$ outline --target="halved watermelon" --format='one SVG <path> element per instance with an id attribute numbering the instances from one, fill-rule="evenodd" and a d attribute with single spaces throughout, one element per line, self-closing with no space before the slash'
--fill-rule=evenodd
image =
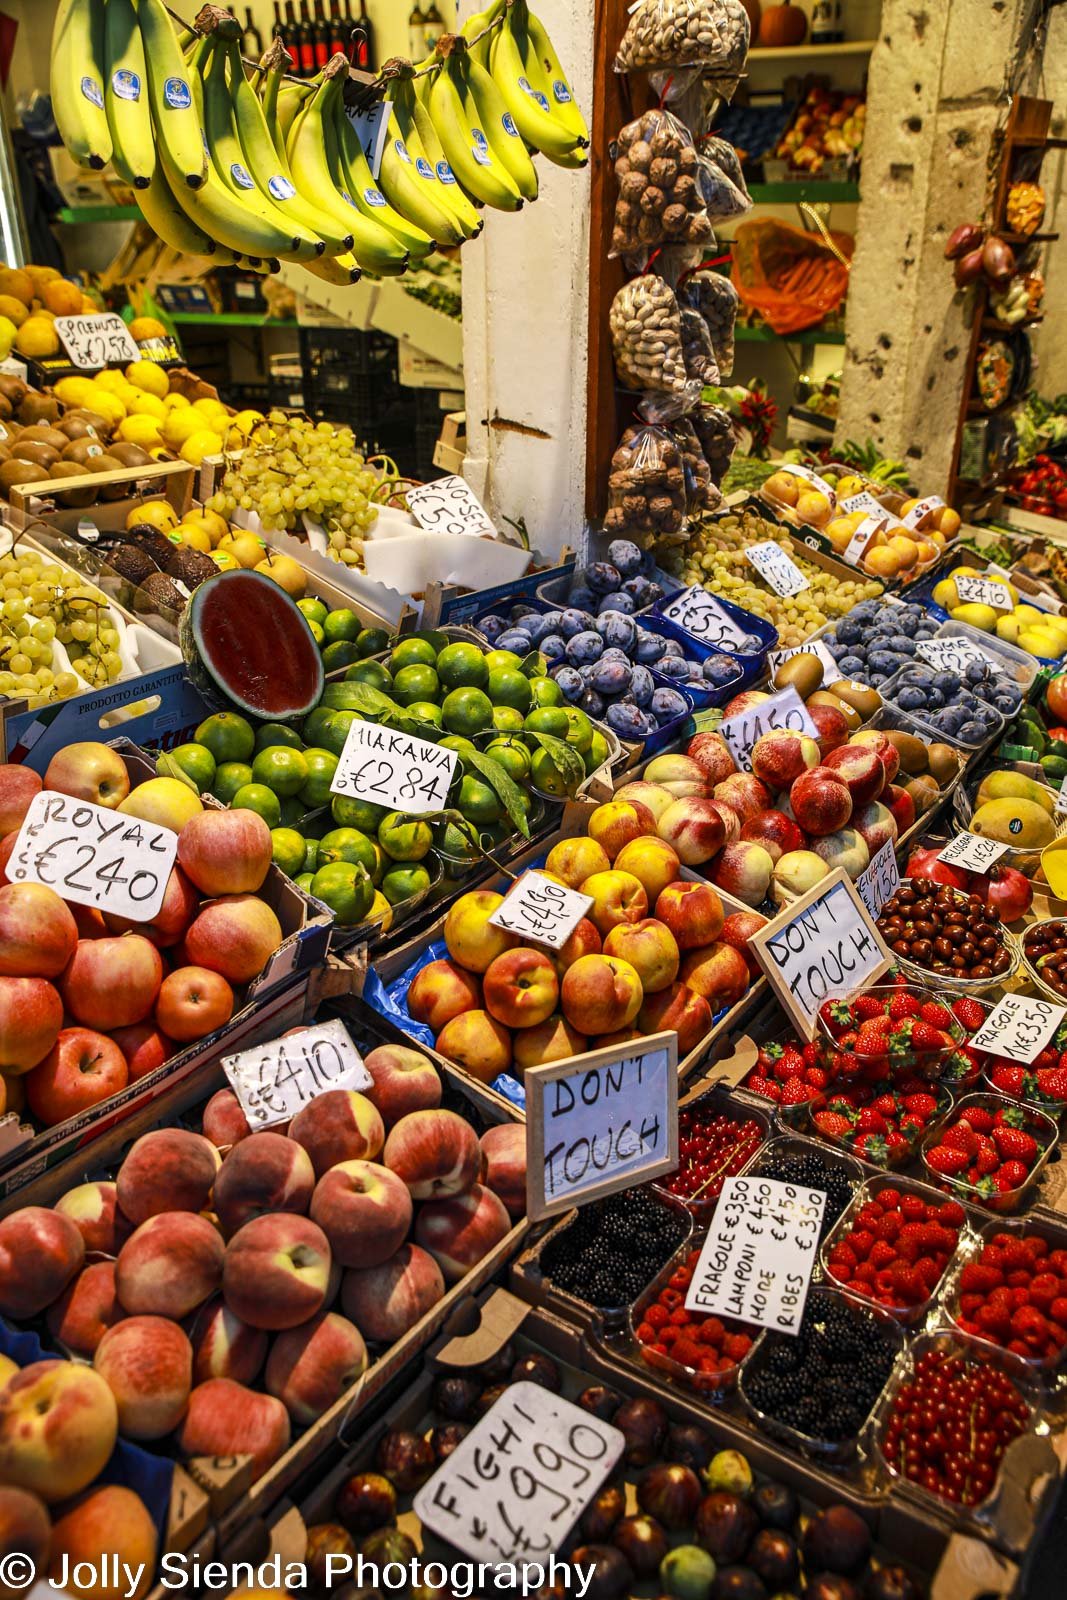
<path id="1" fill-rule="evenodd" d="M 319 701 L 325 684 L 321 653 L 300 609 L 282 588 L 270 578 L 250 570 L 228 570 L 208 578 L 195 589 L 180 619 L 180 645 L 193 683 L 209 702 L 269 721 L 294 722 L 303 719 Z"/>

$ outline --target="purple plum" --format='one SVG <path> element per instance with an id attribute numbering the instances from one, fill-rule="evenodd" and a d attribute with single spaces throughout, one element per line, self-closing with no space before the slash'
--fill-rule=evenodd
<path id="1" fill-rule="evenodd" d="M 691 708 L 689 703 L 683 695 L 673 689 L 664 687 L 656 690 L 652 697 L 650 708 L 653 715 L 661 726 L 678 718 L 689 714 Z"/>
<path id="2" fill-rule="evenodd" d="M 707 682 L 716 686 L 724 686 L 734 681 L 737 676 L 738 670 L 737 665 L 725 656 L 720 654 L 712 654 L 703 662 L 702 675 Z"/>
<path id="3" fill-rule="evenodd" d="M 633 650 L 636 643 L 638 629 L 634 619 L 626 613 L 610 610 L 601 613 L 596 620 L 596 627 L 607 646 L 620 648 L 629 655 Z"/>
<path id="4" fill-rule="evenodd" d="M 541 640 L 539 646 L 540 652 L 549 664 L 564 660 L 566 653 L 566 643 L 559 634 L 551 634 Z"/>
<path id="5" fill-rule="evenodd" d="M 592 688 L 586 687 L 577 705 L 591 718 L 602 719 L 605 713 L 606 703 L 603 697 Z"/>
<path id="6" fill-rule="evenodd" d="M 575 704 L 579 702 L 585 689 L 581 674 L 574 667 L 567 665 L 556 666 L 552 674 L 565 698 Z"/>
<path id="7" fill-rule="evenodd" d="M 633 597 L 624 591 L 615 591 L 605 596 L 599 608 L 601 614 L 607 610 L 615 610 L 627 615 L 632 614 L 636 608 Z"/>
<path id="8" fill-rule="evenodd" d="M 608 559 L 624 577 L 634 577 L 642 572 L 645 564 L 645 555 L 637 545 L 627 540 L 618 539 L 612 541 L 608 547 Z"/>
<path id="9" fill-rule="evenodd" d="M 656 663 L 656 671 L 662 675 L 679 681 L 689 678 L 690 669 L 684 658 L 679 658 L 675 656 L 665 656 Z"/>
<path id="10" fill-rule="evenodd" d="M 630 688 L 630 694 L 635 704 L 644 709 L 649 706 L 655 691 L 655 682 L 648 668 L 641 665 L 635 665 L 632 670 Z"/>
<path id="11" fill-rule="evenodd" d="M 605 594 L 616 590 L 620 587 L 622 580 L 621 574 L 616 567 L 609 562 L 598 562 L 587 568 L 584 575 L 587 584 L 596 594 Z"/>
<path id="12" fill-rule="evenodd" d="M 592 612 L 596 605 L 596 597 L 592 589 L 584 581 L 577 581 L 572 586 L 568 598 L 569 607 L 586 610 Z"/>
<path id="13" fill-rule="evenodd" d="M 566 658 L 571 665 L 578 667 L 596 662 L 604 652 L 604 642 L 599 633 L 592 630 L 586 630 L 569 638 L 566 645 Z"/>
<path id="14" fill-rule="evenodd" d="M 594 666 L 588 680 L 591 687 L 602 695 L 614 696 L 626 693 L 630 686 L 632 674 L 631 667 L 616 660 L 605 661 L 601 659 Z"/>
<path id="15" fill-rule="evenodd" d="M 509 625 L 503 617 L 494 613 L 481 618 L 477 625 L 479 630 L 492 646 L 496 641 L 506 630 Z"/>
<path id="16" fill-rule="evenodd" d="M 656 730 L 657 724 L 649 714 L 636 706 L 621 701 L 608 707 L 605 719 L 608 725 L 619 737 L 632 742 L 642 742 Z"/>
<path id="17" fill-rule="evenodd" d="M 678 640 L 667 637 L 664 642 L 664 655 L 676 657 L 683 660 L 685 656 L 685 651 L 683 646 Z"/>
<path id="18" fill-rule="evenodd" d="M 587 611 L 574 608 L 569 608 L 559 614 L 559 632 L 565 639 L 569 639 L 581 632 L 595 628 L 595 618 Z"/>
<path id="19" fill-rule="evenodd" d="M 511 650 L 521 656 L 528 654 L 532 648 L 532 639 L 529 633 L 523 629 L 512 627 L 498 637 L 497 648 Z"/>
<path id="20" fill-rule="evenodd" d="M 634 649 L 634 656 L 637 662 L 646 665 L 651 665 L 659 661 L 663 655 L 666 642 L 662 636 L 647 630 L 638 628 Z"/>

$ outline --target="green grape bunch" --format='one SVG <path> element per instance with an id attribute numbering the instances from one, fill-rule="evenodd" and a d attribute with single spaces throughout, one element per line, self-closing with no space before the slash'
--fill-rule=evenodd
<path id="1" fill-rule="evenodd" d="M 122 673 L 119 632 L 106 596 L 83 578 L 34 551 L 16 547 L 0 557 L 0 697 L 28 699 L 31 708 L 76 694 L 84 683 L 97 688 L 115 681 Z M 67 670 L 55 645 L 62 645 L 73 670 Z"/>

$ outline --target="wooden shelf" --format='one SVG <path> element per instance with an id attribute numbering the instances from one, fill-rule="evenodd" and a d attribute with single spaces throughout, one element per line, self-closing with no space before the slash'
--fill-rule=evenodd
<path id="1" fill-rule="evenodd" d="M 753 46 L 749 53 L 748 62 L 750 66 L 762 60 L 783 60 L 797 58 L 808 60 L 821 57 L 850 56 L 870 54 L 878 43 L 876 39 L 851 40 L 828 44 L 804 44 L 796 46 L 775 46 L 767 47 Z"/>
<path id="2" fill-rule="evenodd" d="M 858 203 L 860 196 L 859 182 L 835 182 L 814 180 L 808 181 L 786 181 L 748 185 L 749 192 L 754 202 L 761 204 L 836 203 Z"/>

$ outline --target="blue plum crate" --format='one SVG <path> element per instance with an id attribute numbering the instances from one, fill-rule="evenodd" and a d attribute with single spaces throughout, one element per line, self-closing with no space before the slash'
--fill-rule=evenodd
<path id="1" fill-rule="evenodd" d="M 537 598 L 546 601 L 550 609 L 566 609 L 571 603 L 569 598 L 571 591 L 582 576 L 582 569 L 577 569 L 563 578 L 556 578 L 539 584 L 535 592 Z M 680 592 L 684 587 L 678 579 L 664 572 L 657 567 L 653 567 L 647 575 L 651 580 L 660 585 L 667 597 Z M 634 613 L 643 616 L 649 608 Z"/>
<path id="2" fill-rule="evenodd" d="M 742 668 L 743 676 L 732 692 L 737 693 L 755 681 L 763 672 L 767 654 L 778 647 L 779 637 L 777 630 L 769 623 L 719 595 L 711 595 L 715 601 L 743 632 L 754 635 L 762 641 L 760 649 L 752 653 L 729 651 L 722 647 L 707 647 L 694 635 L 662 614 L 676 594 L 683 592 L 685 587 L 672 578 L 673 591 L 651 608 L 650 616 L 661 618 L 667 625 L 676 629 L 688 652 L 691 641 L 699 647 L 714 648 L 738 662 Z"/>

